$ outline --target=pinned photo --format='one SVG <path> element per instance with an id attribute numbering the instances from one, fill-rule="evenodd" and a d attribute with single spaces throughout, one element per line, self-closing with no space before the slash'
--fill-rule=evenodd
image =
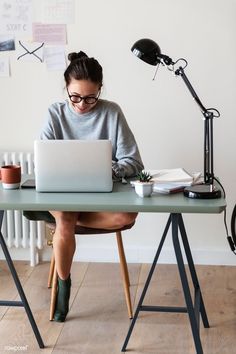
<path id="1" fill-rule="evenodd" d="M 0 51 L 10 51 L 15 50 L 15 39 L 10 35 L 0 35 Z"/>

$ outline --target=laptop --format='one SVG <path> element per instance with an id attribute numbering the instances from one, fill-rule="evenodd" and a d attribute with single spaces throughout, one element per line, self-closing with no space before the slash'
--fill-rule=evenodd
<path id="1" fill-rule="evenodd" d="M 111 141 L 107 140 L 35 140 L 34 145 L 35 173 L 35 181 L 36 191 L 41 192 L 111 192 L 113 187 L 112 174 L 112 148 Z"/>

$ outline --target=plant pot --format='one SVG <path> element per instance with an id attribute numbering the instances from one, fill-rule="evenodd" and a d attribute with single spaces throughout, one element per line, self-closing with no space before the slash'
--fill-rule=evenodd
<path id="1" fill-rule="evenodd" d="M 141 197 L 150 197 L 153 191 L 153 186 L 154 182 L 150 181 L 151 182 L 146 182 L 134 181 L 133 184 L 135 188 L 135 192 Z"/>

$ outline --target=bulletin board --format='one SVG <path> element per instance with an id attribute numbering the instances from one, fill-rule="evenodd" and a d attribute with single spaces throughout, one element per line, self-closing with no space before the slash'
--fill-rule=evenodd
<path id="1" fill-rule="evenodd" d="M 66 66 L 65 55 L 65 45 L 67 45 L 67 24 L 75 23 L 75 4 L 74 0 L 65 0 L 61 1 L 51 0 L 46 0 L 40 1 L 37 7 L 38 11 L 36 17 L 35 2 L 32 0 L 0 0 L 0 14 L 1 18 L 0 33 L 0 53 L 6 52 L 16 51 L 16 60 L 20 62 L 44 62 L 48 71 L 60 70 L 64 70 Z M 10 56 L 5 55 L 0 57 L 0 77 L 7 77 L 14 74 L 10 72 Z"/>

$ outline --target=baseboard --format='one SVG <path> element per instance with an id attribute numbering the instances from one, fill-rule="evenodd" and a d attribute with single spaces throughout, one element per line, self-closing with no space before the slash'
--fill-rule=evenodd
<path id="1" fill-rule="evenodd" d="M 74 261 L 93 262 L 118 262 L 118 252 L 116 246 L 107 247 L 103 246 L 100 247 L 96 245 L 96 247 L 90 244 L 91 245 L 80 245 L 76 250 L 74 257 Z M 195 264 L 210 265 L 229 265 L 233 266 L 236 265 L 236 257 L 229 249 L 221 250 L 213 250 L 209 249 L 207 250 L 200 249 L 196 250 L 192 250 L 192 253 Z M 152 263 L 155 253 L 152 247 L 144 247 L 140 248 L 129 246 L 125 248 L 125 252 L 128 263 Z M 30 261 L 30 254 L 29 249 L 21 249 L 11 248 L 9 251 L 13 260 L 19 260 Z M 173 249 L 163 248 L 158 262 L 172 264 L 176 263 L 176 260 Z M 47 247 L 42 251 L 40 251 L 39 258 L 44 261 L 50 261 L 51 249 Z M 4 259 L 2 251 L 0 251 L 0 259 Z"/>
<path id="2" fill-rule="evenodd" d="M 236 265 L 236 256 L 229 250 L 193 250 L 192 253 L 195 264 L 210 265 Z M 118 254 L 116 248 L 105 248 L 103 247 L 99 248 L 97 247 L 93 249 L 90 247 L 85 247 L 81 246 L 83 247 L 78 248 L 75 254 L 74 259 L 76 261 L 103 262 L 118 262 Z M 150 247 L 137 248 L 133 247 L 125 247 L 125 252 L 128 263 L 152 263 L 155 255 L 155 250 Z M 172 264 L 176 263 L 176 258 L 173 249 L 163 249 L 160 256 L 158 262 L 166 264 L 164 263 Z"/>

